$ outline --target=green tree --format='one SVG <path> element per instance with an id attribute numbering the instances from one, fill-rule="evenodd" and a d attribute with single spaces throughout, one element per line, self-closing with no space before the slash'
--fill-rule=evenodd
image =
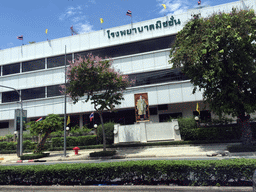
<path id="1" fill-rule="evenodd" d="M 59 131 L 63 129 L 64 125 L 63 124 L 63 118 L 59 117 L 59 115 L 51 114 L 49 114 L 44 120 L 36 122 L 37 121 L 32 121 L 28 123 L 27 124 L 31 134 L 33 135 L 37 135 L 41 134 L 43 137 L 42 139 L 37 146 L 36 151 L 35 149 L 34 153 L 40 153 L 43 151 L 43 147 L 48 136 L 53 132 Z"/>
<path id="2" fill-rule="evenodd" d="M 73 101 L 74 104 L 78 102 L 79 98 L 86 96 L 85 97 L 85 101 L 87 102 L 90 100 L 95 109 L 99 115 L 101 120 L 103 137 L 103 150 L 106 151 L 106 139 L 102 114 L 104 110 L 109 111 L 113 111 L 116 105 L 121 104 L 121 100 L 123 100 L 123 92 L 130 84 L 129 80 L 127 75 L 123 75 L 115 70 L 112 66 L 112 60 L 108 59 L 103 60 L 100 57 L 89 54 L 87 59 L 81 57 L 78 59 L 68 67 L 67 72 L 68 85 L 66 89 L 66 92 L 70 97 Z M 65 90 L 65 86 L 61 87 Z"/>
<path id="3" fill-rule="evenodd" d="M 230 114 L 234 117 L 237 116 L 243 131 L 242 136 L 243 145 L 252 145 L 252 135 L 250 125 L 248 121 L 250 117 L 248 114 L 256 111 L 256 72 L 255 68 L 256 48 L 255 42 L 256 38 L 256 18 L 253 10 L 248 11 L 244 10 L 239 11 L 233 8 L 231 13 L 224 13 L 214 14 L 207 18 L 201 18 L 200 15 L 194 15 L 193 17 L 178 34 L 170 55 L 172 64 L 174 68 L 178 67 L 182 67 L 183 72 L 191 79 L 191 83 L 194 85 L 193 94 L 199 88 L 200 92 L 202 89 L 204 101 L 209 104 L 211 110 L 221 117 L 224 114 Z"/>

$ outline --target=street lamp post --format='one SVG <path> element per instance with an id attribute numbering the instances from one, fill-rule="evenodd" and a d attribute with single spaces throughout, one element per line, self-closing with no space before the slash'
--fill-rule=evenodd
<path id="1" fill-rule="evenodd" d="M 96 135 L 96 144 L 98 144 L 97 131 L 97 124 L 94 124 L 95 131 Z"/>
<path id="2" fill-rule="evenodd" d="M 19 93 L 19 91 L 12 87 L 0 85 L 0 87 L 8 88 L 13 90 L 17 92 L 18 93 L 21 106 L 20 111 L 20 133 L 19 131 L 20 141 L 19 139 L 20 143 L 20 151 L 19 156 L 22 156 L 22 152 L 23 136 L 23 105 L 22 100 L 21 93 Z"/>
<path id="3" fill-rule="evenodd" d="M 67 124 L 66 119 L 66 88 L 67 90 L 66 86 L 67 82 L 66 84 L 66 44 L 65 47 L 65 62 L 64 60 L 65 66 L 65 88 L 64 103 L 64 157 L 66 157 L 66 122 Z"/>

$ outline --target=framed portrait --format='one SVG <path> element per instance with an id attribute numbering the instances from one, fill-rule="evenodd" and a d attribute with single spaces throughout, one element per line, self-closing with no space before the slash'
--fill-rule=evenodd
<path id="1" fill-rule="evenodd" d="M 149 120 L 149 116 L 150 116 L 149 112 L 148 95 L 147 93 L 139 93 L 141 94 L 136 94 L 134 95 L 135 99 L 135 110 L 136 122 L 142 121 L 146 121 Z"/>

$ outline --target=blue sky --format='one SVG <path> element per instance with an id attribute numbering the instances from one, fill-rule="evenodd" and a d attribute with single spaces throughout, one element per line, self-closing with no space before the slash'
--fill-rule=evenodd
<path id="1" fill-rule="evenodd" d="M 86 33 L 99 30 L 127 24 L 131 23 L 131 18 L 126 15 L 127 10 L 131 10 L 133 23 L 164 16 L 164 15 L 181 13 L 198 6 L 197 0 L 24 0 L 20 1 L 14 0 L 1 0 L 0 9 L 0 23 L 1 27 L 0 34 L 0 49 L 5 49 L 20 46 L 22 41 L 17 39 L 17 36 L 23 35 L 24 37 L 23 43 L 26 44 L 33 41 L 38 42 L 46 41 L 48 39 L 54 39 L 69 36 L 71 35 L 70 28 L 73 24 L 73 28 L 79 33 Z M 201 6 L 213 6 L 233 2 L 238 0 L 202 0 Z M 102 25 L 99 18 L 103 18 L 104 22 Z M 166 4 L 166 8 L 165 10 L 161 4 Z M 48 34 L 46 35 L 45 30 L 48 29 Z"/>

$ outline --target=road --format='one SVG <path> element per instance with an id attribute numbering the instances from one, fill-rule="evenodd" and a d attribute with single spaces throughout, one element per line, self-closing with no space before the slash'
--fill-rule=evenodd
<path id="1" fill-rule="evenodd" d="M 90 160 L 82 160 L 64 161 L 57 161 L 39 162 L 21 163 L 17 163 L 3 164 L 0 165 L 4 166 L 13 166 L 32 165 L 39 165 L 37 164 L 43 165 L 41 164 L 48 165 L 64 163 L 66 164 L 81 163 L 94 163 L 113 162 L 131 161 L 148 160 L 213 160 L 232 159 L 242 158 L 251 159 L 256 159 L 256 156 L 250 156 L 238 157 L 240 156 L 230 157 L 226 156 L 222 157 L 205 157 L 196 156 L 192 157 L 158 157 L 140 158 L 135 158 L 117 159 L 108 159 Z"/>
<path id="2" fill-rule="evenodd" d="M 194 187 L 172 186 L 0 186 L 0 191 L 17 192 L 72 192 L 96 192 L 100 191 L 109 192 L 121 192 L 119 191 L 126 192 L 160 192 L 158 191 L 165 192 L 203 192 L 201 191 L 208 192 L 252 192 L 252 187 Z"/>

